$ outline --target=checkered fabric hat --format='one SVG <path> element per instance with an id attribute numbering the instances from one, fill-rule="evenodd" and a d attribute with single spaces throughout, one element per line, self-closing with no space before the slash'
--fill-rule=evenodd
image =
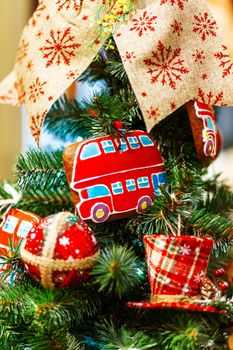
<path id="1" fill-rule="evenodd" d="M 218 312 L 220 310 L 209 305 L 210 301 L 202 300 L 199 294 L 202 280 L 205 276 L 208 263 L 213 243 L 212 238 L 187 236 L 174 236 L 156 235 L 150 236 L 148 235 L 144 237 L 144 242 L 148 266 L 148 271 L 151 289 L 151 300 L 144 302 L 130 302 L 126 304 L 130 307 L 145 308 L 154 308 L 165 307 L 183 309 L 187 309 L 193 311 Z"/>

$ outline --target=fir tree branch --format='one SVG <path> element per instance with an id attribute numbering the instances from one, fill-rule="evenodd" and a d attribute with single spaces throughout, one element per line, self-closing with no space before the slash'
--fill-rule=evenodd
<path id="1" fill-rule="evenodd" d="M 106 248 L 102 251 L 97 263 L 93 269 L 92 273 L 95 277 L 96 281 L 99 285 L 99 291 L 107 290 L 109 293 L 113 293 L 120 297 L 125 293 L 131 291 L 136 286 L 140 284 L 145 275 L 144 267 L 138 258 L 137 258 L 132 249 L 133 248 L 129 249 L 125 246 L 117 246 L 113 245 L 112 247 Z"/>
<path id="2" fill-rule="evenodd" d="M 192 230 L 194 234 L 202 236 L 208 236 L 212 237 L 215 241 L 215 247 L 218 253 L 219 249 L 224 251 L 226 253 L 233 241 L 233 234 L 232 236 L 233 228 L 233 224 L 231 219 L 228 219 L 218 214 L 212 213 L 204 209 L 194 210 L 192 214 L 187 221 L 187 223 Z"/>
<path id="3" fill-rule="evenodd" d="M 203 207 L 208 211 L 221 214 L 227 216 L 233 209 L 233 194 L 229 188 L 228 186 L 223 183 L 218 186 L 217 184 L 216 187 L 213 191 L 207 193 L 207 196 L 203 204 Z"/>
<path id="4" fill-rule="evenodd" d="M 68 186 L 65 172 L 63 167 L 62 158 L 62 151 L 49 152 L 45 150 L 29 150 L 25 155 L 21 154 L 18 159 L 15 170 L 15 174 L 17 178 L 17 188 L 22 192 L 28 189 L 32 189 L 36 190 L 39 189 L 43 190 L 51 187 Z"/>
<path id="5" fill-rule="evenodd" d="M 45 125 L 47 127 L 47 131 L 53 133 L 58 137 L 64 140 L 66 134 L 69 135 L 69 139 L 74 139 L 79 137 L 86 138 L 93 136 L 115 135 L 116 131 L 111 123 L 115 121 L 122 121 L 125 129 L 130 126 L 129 114 L 128 109 L 128 104 L 120 96 L 116 95 L 112 96 L 106 92 L 102 92 L 94 95 L 92 97 L 81 102 L 74 101 L 70 102 L 65 98 L 56 103 L 46 118 Z M 60 112 L 64 110 L 64 113 Z M 82 133 L 79 133 L 81 129 Z"/>
<path id="6" fill-rule="evenodd" d="M 47 115 L 45 121 L 44 126 L 46 129 L 46 131 L 52 134 L 57 138 L 63 140 L 64 142 L 73 140 L 77 140 L 78 137 L 85 139 L 89 138 L 93 136 L 91 131 L 89 127 L 91 123 L 91 117 L 88 125 L 85 121 L 84 113 L 83 109 L 80 104 L 75 100 L 71 101 L 64 97 L 55 102 L 52 108 Z"/>
<path id="7" fill-rule="evenodd" d="M 124 326 L 119 327 L 111 322 L 103 321 L 102 324 L 98 328 L 97 338 L 98 337 L 100 344 L 99 349 L 104 350 L 114 350 L 118 349 L 125 350 L 149 350 L 149 349 L 153 350 L 160 349 L 157 345 L 157 341 L 151 337 L 145 334 L 144 332 L 136 330 L 128 329 Z"/>
<path id="8" fill-rule="evenodd" d="M 60 211 L 73 211 L 74 207 L 73 203 L 71 199 L 69 190 L 65 187 L 66 188 L 47 188 L 43 190 L 39 189 L 35 190 L 31 189 L 24 191 L 23 196 L 17 204 L 17 208 L 30 211 L 42 217 L 54 214 Z"/>

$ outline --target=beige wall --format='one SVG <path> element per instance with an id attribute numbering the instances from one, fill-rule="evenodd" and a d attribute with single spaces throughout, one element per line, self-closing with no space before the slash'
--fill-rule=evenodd
<path id="1" fill-rule="evenodd" d="M 0 0 L 0 82 L 10 72 L 13 67 L 18 43 L 22 29 L 28 18 L 30 11 L 32 0 Z M 5 105 L 0 105 L 0 179 L 9 179 L 11 176 L 12 170 L 15 160 L 21 149 L 21 123 L 20 110 L 21 109 Z"/>

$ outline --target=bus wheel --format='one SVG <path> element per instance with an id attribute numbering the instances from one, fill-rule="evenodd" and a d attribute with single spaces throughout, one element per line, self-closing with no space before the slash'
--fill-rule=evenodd
<path id="1" fill-rule="evenodd" d="M 109 206 L 103 203 L 96 203 L 92 208 L 92 220 L 97 223 L 101 223 L 107 220 L 109 216 L 110 212 Z"/>
<path id="2" fill-rule="evenodd" d="M 152 201 L 150 197 L 148 196 L 144 196 L 142 197 L 138 200 L 138 204 L 136 210 L 139 214 L 141 214 L 145 212 L 152 204 Z"/>

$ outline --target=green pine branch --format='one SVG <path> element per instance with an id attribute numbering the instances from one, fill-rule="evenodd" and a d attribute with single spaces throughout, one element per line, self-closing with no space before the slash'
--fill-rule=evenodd
<path id="1" fill-rule="evenodd" d="M 118 246 L 114 245 L 109 248 L 105 248 L 101 253 L 98 259 L 97 263 L 93 269 L 92 275 L 94 275 L 96 282 L 99 286 L 99 291 L 106 291 L 109 293 L 113 293 L 121 299 L 122 295 L 133 290 L 136 286 L 140 284 L 143 279 L 145 275 L 145 268 L 133 251 L 132 248 L 127 248 L 127 246 Z"/>
<path id="2" fill-rule="evenodd" d="M 74 208 L 73 203 L 71 199 L 69 190 L 65 187 L 66 188 L 53 188 L 39 189 L 35 190 L 31 189 L 25 190 L 20 200 L 16 206 L 18 209 L 27 210 L 32 212 L 42 217 L 54 214 L 60 211 L 69 211 L 73 212 Z"/>
<path id="3" fill-rule="evenodd" d="M 51 187 L 68 186 L 67 184 L 66 175 L 63 167 L 62 158 L 62 151 L 49 152 L 45 150 L 34 150 L 30 149 L 32 150 L 27 151 L 25 155 L 21 154 L 18 159 L 17 163 L 15 167 L 15 175 L 17 179 L 17 188 L 22 192 L 28 189 L 40 190 L 46 189 Z"/>
<path id="4" fill-rule="evenodd" d="M 123 100 L 120 96 L 116 95 L 111 96 L 111 95 L 103 91 L 82 102 L 73 101 L 69 101 L 65 98 L 56 102 L 52 109 L 48 114 L 45 121 L 45 124 L 47 131 L 52 133 L 57 137 L 63 140 L 67 140 L 65 135 L 68 135 L 69 139 L 77 139 L 78 137 L 87 138 L 92 136 L 115 135 L 116 131 L 112 123 L 115 121 L 122 121 L 125 129 L 131 126 L 129 115 L 129 103 Z"/>
<path id="5" fill-rule="evenodd" d="M 128 350 L 132 349 L 137 350 L 159 350 L 158 343 L 154 338 L 149 336 L 142 331 L 139 330 L 129 329 L 125 326 L 120 327 L 112 322 L 113 321 L 107 322 L 106 320 L 97 328 L 98 334 L 97 332 L 97 337 L 100 343 L 99 350 L 115 350 L 119 349 L 124 350 Z"/>

